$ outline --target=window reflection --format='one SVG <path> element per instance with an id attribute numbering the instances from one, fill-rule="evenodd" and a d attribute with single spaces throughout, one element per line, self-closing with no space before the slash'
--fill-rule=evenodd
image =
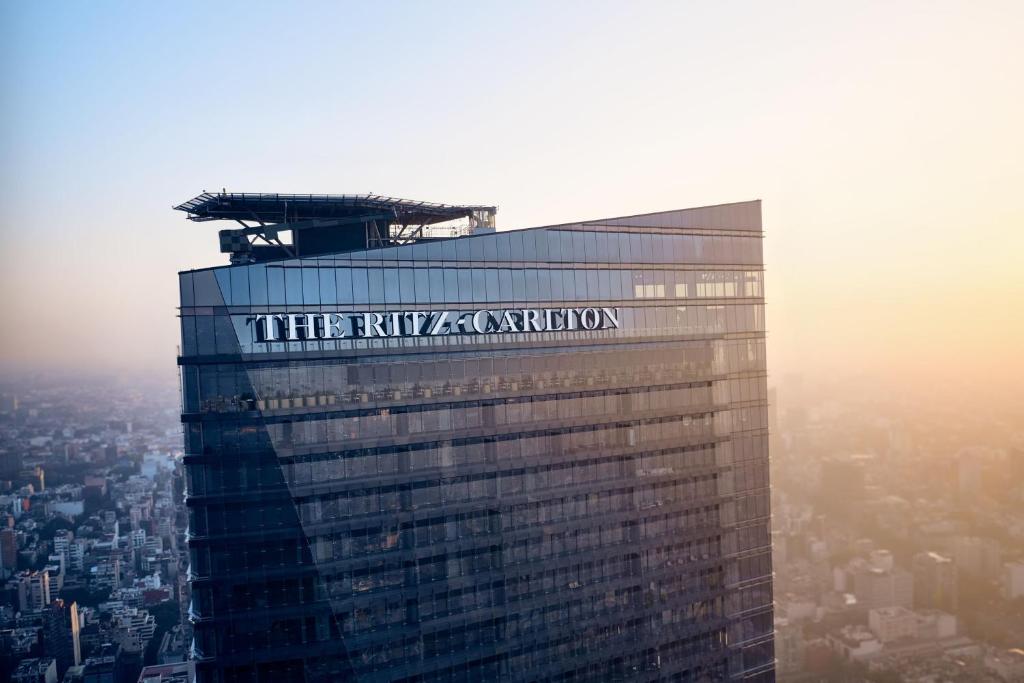
<path id="1" fill-rule="evenodd" d="M 323 680 L 343 680 L 354 672 L 385 679 L 440 654 L 457 664 L 438 663 L 435 679 L 494 680 L 580 658 L 604 661 L 615 650 L 622 678 L 659 676 L 644 653 L 649 644 L 685 678 L 724 678 L 729 639 L 719 621 L 740 610 L 749 615 L 740 626 L 752 662 L 770 662 L 771 602 L 765 346 L 760 234 L 643 228 L 644 220 L 671 226 L 671 215 L 621 219 L 619 225 L 506 232 L 374 251 L 371 259 L 389 258 L 386 268 L 358 253 L 308 264 L 259 264 L 182 274 L 182 383 L 191 543 L 197 646 L 213 656 L 249 657 L 253 647 L 282 648 L 296 661 L 316 650 Z M 245 315 L 326 306 L 346 311 L 559 307 L 615 301 L 622 324 L 615 330 L 295 342 L 258 345 Z M 655 635 L 639 649 L 624 615 L 645 615 L 647 599 L 657 601 Z M 571 632 L 580 623 L 609 624 L 571 647 L 536 634 Z M 489 645 L 523 637 L 532 644 L 491 659 Z M 741 580 L 742 591 L 724 591 Z"/>

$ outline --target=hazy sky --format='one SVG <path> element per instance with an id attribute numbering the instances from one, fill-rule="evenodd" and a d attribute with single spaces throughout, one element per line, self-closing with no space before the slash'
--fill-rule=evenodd
<path id="1" fill-rule="evenodd" d="M 936 385 L 957 381 L 1007 391 L 1024 377 L 1024 2 L 675 3 L 200 3 L 0 2 L 0 294 L 0 362 L 5 371 L 45 365 L 174 374 L 177 270 L 226 262 L 217 250 L 216 225 L 189 223 L 170 207 L 204 190 L 373 193 L 440 202 L 498 204 L 498 227 L 510 228 L 759 198 L 764 199 L 770 371 L 903 379 L 933 376 Z"/>

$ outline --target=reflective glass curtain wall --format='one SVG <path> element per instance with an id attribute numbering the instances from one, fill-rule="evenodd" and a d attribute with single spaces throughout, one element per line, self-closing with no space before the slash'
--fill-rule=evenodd
<path id="1" fill-rule="evenodd" d="M 312 258 L 181 273 L 182 371 L 194 652 L 201 681 L 447 681 L 774 680 L 773 664 L 762 239 L 759 202 L 744 203 L 434 241 Z M 293 315 L 356 320 L 343 337 L 300 328 L 294 339 L 261 337 L 255 315 Z M 498 312 L 479 334 L 468 317 L 437 335 L 413 333 L 409 313 L 467 315 L 480 310 Z M 583 330 L 579 310 L 611 311 L 617 325 Z M 564 312 L 561 326 L 528 323 L 530 310 Z M 396 312 L 405 336 L 382 336 Z"/>

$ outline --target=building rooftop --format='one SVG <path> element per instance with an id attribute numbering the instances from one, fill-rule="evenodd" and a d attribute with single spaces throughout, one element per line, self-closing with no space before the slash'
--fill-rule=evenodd
<path id="1" fill-rule="evenodd" d="M 172 208 L 185 212 L 189 220 L 199 222 L 222 220 L 235 222 L 242 227 L 219 231 L 221 252 L 231 254 L 232 263 L 245 263 L 403 244 L 438 236 L 430 226 L 447 225 L 447 238 L 481 229 L 494 231 L 497 207 L 478 205 L 453 205 L 402 199 L 371 194 L 302 194 L 205 192 Z M 284 236 L 283 232 L 290 233 L 290 241 Z"/>
<path id="2" fill-rule="evenodd" d="M 188 219 L 194 221 L 227 220 L 253 221 L 265 224 L 292 223 L 297 221 L 383 214 L 404 225 L 424 225 L 470 217 L 479 212 L 496 212 L 495 206 L 453 205 L 403 199 L 370 194 L 304 194 L 204 192 L 191 199 L 172 208 L 188 213 Z"/>

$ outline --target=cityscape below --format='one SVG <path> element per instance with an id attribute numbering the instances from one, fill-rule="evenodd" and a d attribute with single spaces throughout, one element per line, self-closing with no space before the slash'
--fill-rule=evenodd
<path id="1" fill-rule="evenodd" d="M 765 385 L 759 202 L 496 233 L 491 207 L 456 207 L 359 196 L 204 195 L 181 206 L 193 220 L 237 219 L 244 227 L 219 234 L 232 266 L 181 273 L 181 382 L 27 374 L 0 383 L 0 562 L 5 596 L 0 611 L 0 676 L 18 683 L 128 683 L 369 680 L 466 680 L 1017 681 L 1024 677 L 1024 439 L 1015 407 L 981 410 L 965 400 L 879 393 L 865 381 L 817 382 L 792 374 Z M 271 226 L 296 228 L 289 243 Z M 256 217 L 248 227 L 235 211 Z"/>
<path id="2" fill-rule="evenodd" d="M 0 683 L 1024 683 L 1024 276 L 1023 1 L 788 2 L 386 3 L 34 2 L 0 1 L 0 298 L 5 325 L 0 326 Z"/>
<path id="3" fill-rule="evenodd" d="M 804 377 L 786 376 L 771 392 L 777 668 L 780 681 L 1016 682 L 1024 678 L 1024 490 L 1024 444 L 1011 407 L 1005 415 L 898 395 L 882 400 L 869 387 L 843 384 L 811 386 Z M 0 616 L 0 680 L 25 681 L 110 680 L 113 671 L 126 672 L 135 680 L 166 683 L 191 680 L 187 654 L 190 630 L 185 601 L 185 515 L 181 508 L 182 454 L 177 388 L 174 381 L 101 380 L 34 375 L 0 383 L 0 460 L 5 491 L 0 498 L 6 520 L 0 534 L 0 562 L 6 586 Z M 72 605 L 77 613 L 77 631 L 71 631 Z"/>

